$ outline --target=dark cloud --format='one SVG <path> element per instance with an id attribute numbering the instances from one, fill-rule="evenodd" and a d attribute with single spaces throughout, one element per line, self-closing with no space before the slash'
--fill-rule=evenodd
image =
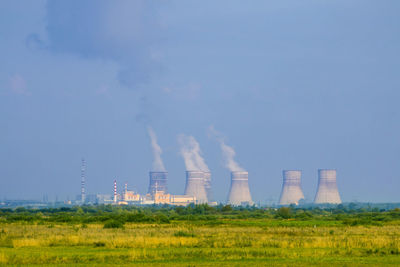
<path id="1" fill-rule="evenodd" d="M 46 12 L 46 20 L 49 43 L 48 49 L 54 52 L 73 53 L 85 58 L 109 60 L 119 63 L 120 68 L 119 81 L 126 86 L 133 87 L 148 81 L 153 74 L 159 70 L 159 58 L 153 55 L 160 55 L 157 46 L 162 38 L 162 27 L 160 22 L 159 9 L 162 3 L 150 0 L 79 0 L 59 1 L 51 0 L 47 2 Z M 30 39 L 32 43 L 39 44 L 41 39 L 36 36 L 32 35 Z"/>

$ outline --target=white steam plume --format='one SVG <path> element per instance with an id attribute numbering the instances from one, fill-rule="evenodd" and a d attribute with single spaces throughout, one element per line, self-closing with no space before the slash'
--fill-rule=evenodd
<path id="1" fill-rule="evenodd" d="M 181 154 L 184 159 L 185 165 L 187 170 L 204 171 L 209 171 L 209 169 L 202 156 L 202 152 L 200 148 L 200 146 L 196 139 L 192 136 L 188 136 L 181 133 L 178 137 L 178 141 L 180 145 L 181 149 Z"/>
<path id="2" fill-rule="evenodd" d="M 225 163 L 225 167 L 229 169 L 231 172 L 238 171 L 245 171 L 235 160 L 234 158 L 236 154 L 235 150 L 230 146 L 228 146 L 225 142 L 225 137 L 219 132 L 211 125 L 208 130 L 209 134 L 209 136 L 213 136 L 219 142 L 222 152 Z"/>
<path id="3" fill-rule="evenodd" d="M 180 152 L 184 160 L 186 168 L 186 170 L 190 170 L 193 171 L 198 170 L 197 166 L 195 162 L 190 148 L 187 143 L 187 136 L 186 136 L 182 134 L 178 136 L 178 141 L 180 145 Z"/>
<path id="4" fill-rule="evenodd" d="M 151 140 L 151 143 L 153 155 L 153 159 L 152 170 L 155 171 L 165 171 L 165 168 L 163 162 L 161 158 L 162 150 L 158 144 L 157 142 L 157 138 L 155 133 L 151 127 L 147 127 L 147 129 L 149 136 Z"/>

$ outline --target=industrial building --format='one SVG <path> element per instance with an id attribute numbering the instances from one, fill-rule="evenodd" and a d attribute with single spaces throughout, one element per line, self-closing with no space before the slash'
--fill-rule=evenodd
<path id="1" fill-rule="evenodd" d="M 154 194 L 156 190 L 162 191 L 166 193 L 168 192 L 167 181 L 168 172 L 151 171 L 149 174 L 150 179 L 149 183 L 148 194 Z"/>
<path id="2" fill-rule="evenodd" d="M 211 179 L 211 172 L 209 171 L 205 171 L 204 174 L 204 186 L 206 191 L 207 199 L 209 203 L 213 200 L 212 192 Z"/>
<path id="3" fill-rule="evenodd" d="M 279 205 L 286 205 L 295 204 L 297 205 L 301 199 L 304 199 L 304 195 L 302 190 L 301 187 L 301 174 L 302 174 L 300 170 L 285 170 L 282 172 L 283 176 L 283 180 L 282 189 L 279 202 Z"/>
<path id="4" fill-rule="evenodd" d="M 318 183 L 318 187 L 314 202 L 316 204 L 339 204 L 341 203 L 341 199 L 339 194 L 337 185 L 336 180 L 336 170 L 330 169 L 319 169 L 318 172 L 318 176 L 319 178 Z"/>
<path id="5" fill-rule="evenodd" d="M 238 171 L 234 172 L 231 172 L 231 184 L 228 196 L 228 203 L 232 205 L 238 206 L 243 205 L 253 205 L 253 203 L 250 192 L 248 184 L 248 172 L 244 171 Z"/>
<path id="6" fill-rule="evenodd" d="M 122 200 L 128 203 L 135 204 L 139 204 L 141 199 L 141 195 L 133 191 L 125 190 L 123 194 L 122 195 Z"/>
<path id="7" fill-rule="evenodd" d="M 177 205 L 184 206 L 193 203 L 193 204 L 198 203 L 196 197 L 193 195 L 173 195 L 166 192 L 167 188 L 167 172 L 153 172 L 153 171 L 149 173 L 149 184 L 148 193 L 145 195 L 141 195 L 136 192 L 128 190 L 127 184 L 125 184 L 125 188 L 123 193 L 121 195 L 117 193 L 117 183 L 118 182 L 114 181 L 114 194 L 113 203 L 116 204 L 123 205 L 136 204 L 141 205 L 162 204 Z M 195 188 L 197 182 L 196 180 L 200 175 L 193 173 L 188 175 L 189 178 L 194 178 L 195 181 L 192 184 L 190 181 L 189 186 L 190 192 L 195 192 L 194 188 Z M 203 175 L 201 179 L 203 185 Z M 206 195 L 205 190 L 204 191 L 204 195 Z"/>
<path id="8" fill-rule="evenodd" d="M 164 171 L 153 171 L 149 172 L 149 185 L 147 194 L 143 195 L 129 189 L 126 183 L 124 190 L 119 193 L 117 189 L 117 180 L 115 179 L 113 185 L 113 195 L 91 194 L 87 194 L 85 174 L 86 168 L 86 162 L 82 158 L 81 171 L 81 191 L 75 203 L 80 204 L 103 204 L 126 205 L 136 205 L 159 204 L 179 205 L 183 206 L 191 204 L 202 204 L 207 203 L 211 205 L 216 205 L 216 202 L 210 202 L 211 196 L 211 172 L 207 171 L 194 171 L 190 170 L 186 171 L 186 183 L 183 195 L 173 195 L 168 193 L 167 178 L 168 172 Z M 341 199 L 338 190 L 336 179 L 336 170 L 332 169 L 318 169 L 318 186 L 314 201 L 315 204 L 341 204 Z M 300 201 L 304 199 L 304 195 L 301 186 L 301 180 L 302 172 L 299 170 L 283 170 L 282 175 L 283 179 L 282 188 L 279 200 L 279 205 L 289 205 L 293 204 L 298 205 Z M 227 203 L 236 206 L 254 205 L 251 195 L 248 182 L 248 171 L 231 171 L 231 183 L 227 200 Z"/>
<path id="9" fill-rule="evenodd" d="M 195 197 L 196 199 L 196 203 L 199 204 L 207 203 L 208 202 L 206 190 L 205 188 L 204 173 L 203 171 L 186 171 L 186 184 L 185 188 L 184 195 L 191 197 Z"/>

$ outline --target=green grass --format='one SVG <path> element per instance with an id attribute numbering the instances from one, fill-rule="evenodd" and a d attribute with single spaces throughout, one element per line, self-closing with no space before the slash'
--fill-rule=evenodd
<path id="1" fill-rule="evenodd" d="M 79 247 L 58 247 L 44 250 L 39 248 L 1 249 L 1 254 L 10 257 L 8 264 L 22 265 L 37 264 L 52 264 L 56 265 L 63 264 L 67 265 L 76 264 L 95 264 L 99 265 L 108 264 L 116 264 L 123 265 L 129 264 L 157 266 L 162 265 L 184 266 L 188 264 L 196 266 L 218 265 L 225 266 L 238 264 L 241 265 L 245 263 L 249 264 L 253 263 L 259 265 L 263 264 L 288 265 L 294 264 L 302 266 L 315 265 L 320 266 L 345 264 L 374 265 L 392 264 L 397 265 L 400 261 L 400 257 L 396 255 L 372 255 L 366 256 L 365 251 L 359 250 L 350 251 L 344 250 L 336 250 L 332 251 L 324 249 L 294 249 L 284 250 L 277 248 L 269 248 L 265 249 L 255 248 L 207 248 L 174 248 L 173 250 L 166 248 L 138 249 L 127 249 L 119 248 L 115 249 Z"/>
<path id="2" fill-rule="evenodd" d="M 311 220 L 307 221 L 264 219 L 224 219 L 214 221 L 214 225 L 207 222 L 173 221 L 168 224 L 126 223 L 123 228 L 104 229 L 102 224 L 71 225 L 64 223 L 52 223 L 28 224 L 23 222 L 0 224 L 0 265 L 28 266 L 32 265 L 45 266 L 96 265 L 179 266 L 241 266 L 245 265 L 256 266 L 326 266 L 330 265 L 353 266 L 400 265 L 400 225 L 392 222 L 380 226 L 370 225 L 346 225 L 339 221 L 325 221 Z"/>

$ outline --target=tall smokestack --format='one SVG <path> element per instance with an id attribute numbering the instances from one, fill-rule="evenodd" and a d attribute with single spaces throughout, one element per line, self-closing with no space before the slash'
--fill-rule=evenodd
<path id="1" fill-rule="evenodd" d="M 336 180 L 336 170 L 328 169 L 319 169 L 318 172 L 319 179 L 318 184 L 318 189 L 315 198 L 314 203 L 317 204 L 329 203 L 332 204 L 340 204 L 341 202 L 340 196 L 338 190 Z"/>
<path id="2" fill-rule="evenodd" d="M 81 202 L 82 204 L 85 203 L 86 198 L 85 185 L 85 172 L 86 168 L 85 163 L 85 159 L 82 159 L 81 168 Z"/>
<path id="3" fill-rule="evenodd" d="M 196 198 L 196 203 L 200 204 L 203 203 L 207 203 L 207 195 L 204 184 L 204 172 L 200 171 L 186 171 L 186 183 L 184 195 L 192 196 Z"/>
<path id="4" fill-rule="evenodd" d="M 240 205 L 252 205 L 254 201 L 252 201 L 248 184 L 248 172 L 244 171 L 235 171 L 231 172 L 231 185 L 228 197 L 228 203 L 230 204 L 239 206 Z"/>
<path id="5" fill-rule="evenodd" d="M 204 174 L 204 185 L 206 192 L 208 201 L 212 201 L 213 197 L 212 195 L 211 178 L 211 172 L 209 171 L 205 171 Z"/>
<path id="6" fill-rule="evenodd" d="M 279 205 L 287 205 L 294 204 L 298 205 L 299 201 L 299 200 L 304 199 L 304 195 L 301 188 L 301 171 L 299 170 L 284 170 L 283 173 L 283 182 L 281 194 L 279 202 Z"/>
<path id="7" fill-rule="evenodd" d="M 157 172 L 153 171 L 149 173 L 150 180 L 149 184 L 148 193 L 152 195 L 157 191 L 164 191 L 164 193 L 167 193 L 167 178 L 168 172 Z"/>
<path id="8" fill-rule="evenodd" d="M 117 203 L 117 182 L 118 181 L 114 180 L 114 195 L 113 202 L 116 203 Z"/>

